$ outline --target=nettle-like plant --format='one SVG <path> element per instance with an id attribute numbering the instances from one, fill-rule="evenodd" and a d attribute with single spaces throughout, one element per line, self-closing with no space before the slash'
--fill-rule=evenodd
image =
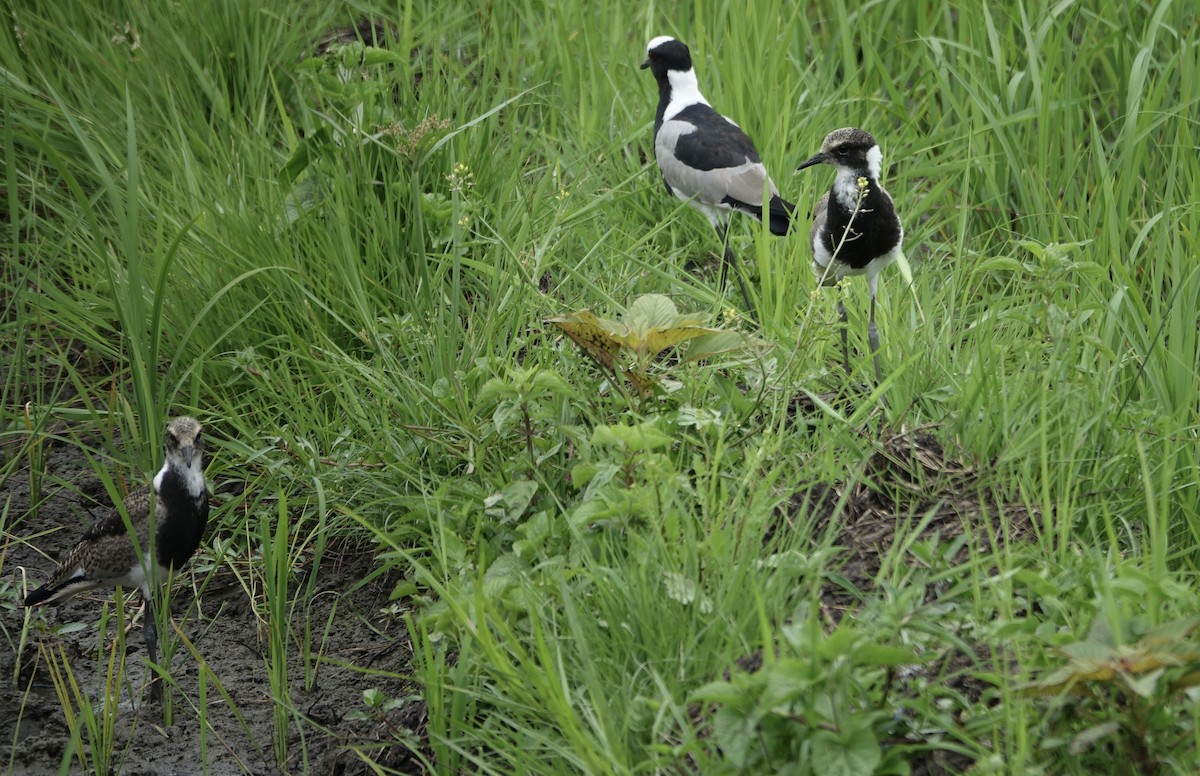
<path id="1" fill-rule="evenodd" d="M 517 434 L 523 441 L 528 462 L 527 477 L 533 477 L 535 471 L 549 459 L 560 453 L 568 438 L 563 432 L 567 430 L 564 423 L 564 415 L 569 414 L 565 408 L 576 398 L 574 392 L 557 372 L 536 367 L 526 369 L 514 366 L 502 376 L 490 379 L 483 385 L 478 397 L 479 407 L 492 407 L 492 425 L 497 436 L 502 440 Z"/>
<path id="2" fill-rule="evenodd" d="M 903 676 L 920 674 L 919 666 L 941 652 L 935 643 L 919 646 L 937 631 L 935 610 L 918 608 L 901 631 L 886 616 L 845 616 L 832 632 L 826 632 L 823 618 L 804 604 L 789 623 L 780 628 L 773 654 L 763 656 L 761 667 L 749 672 L 734 669 L 726 679 L 701 686 L 690 698 L 702 707 L 706 734 L 711 737 L 728 772 L 832 776 L 910 773 L 909 756 L 944 746 L 931 730 L 945 729 L 938 712 L 895 693 Z"/>
<path id="3" fill-rule="evenodd" d="M 677 441 L 676 437 L 660 429 L 657 420 L 631 425 L 604 425 L 596 427 L 588 444 L 586 456 L 571 469 L 572 484 L 583 492 L 570 512 L 570 521 L 582 528 L 614 528 L 620 530 L 637 525 L 660 524 L 666 532 L 677 533 L 679 527 L 671 525 L 679 510 L 672 508 L 674 500 L 691 493 L 691 484 L 669 455 L 671 446 Z"/>
<path id="4" fill-rule="evenodd" d="M 668 349 L 679 347 L 678 365 L 693 364 L 720 355 L 749 349 L 753 344 L 748 335 L 707 325 L 707 316 L 680 313 L 671 299 L 658 293 L 637 297 L 619 320 L 600 318 L 587 309 L 545 320 L 563 331 L 592 359 L 607 370 L 625 377 L 642 397 L 669 392 L 679 385 L 668 380 L 673 365 L 663 363 L 661 357 Z"/>
<path id="5" fill-rule="evenodd" d="M 1061 728 L 1061 734 L 1047 739 L 1045 746 L 1051 749 L 1065 747 L 1075 758 L 1095 750 L 1109 763 L 1115 755 L 1139 773 L 1155 773 L 1173 766 L 1187 772 L 1197 762 L 1195 716 L 1186 711 L 1200 700 L 1200 615 L 1161 624 L 1136 637 L 1128 632 L 1118 641 L 1105 618 L 1097 618 L 1086 639 L 1061 646 L 1058 651 L 1068 659 L 1064 665 L 1024 687 L 1024 695 L 1060 697 L 1062 704 L 1046 719 L 1052 730 Z"/>

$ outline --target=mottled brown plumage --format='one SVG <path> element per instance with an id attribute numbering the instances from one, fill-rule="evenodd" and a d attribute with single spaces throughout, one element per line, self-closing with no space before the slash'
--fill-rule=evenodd
<path id="1" fill-rule="evenodd" d="M 170 571 L 182 567 L 198 547 L 207 523 L 208 504 L 203 473 L 203 447 L 202 426 L 191 417 L 179 417 L 168 423 L 164 443 L 164 464 L 153 480 L 153 493 L 149 485 L 127 496 L 122 505 L 134 532 L 130 534 L 120 510 L 114 508 L 85 532 L 79 542 L 59 564 L 48 582 L 27 596 L 23 604 L 28 607 L 58 603 L 95 588 L 120 586 L 140 589 L 147 602 L 144 631 L 150 661 L 157 661 L 157 636 L 150 607 L 152 592 L 149 577 L 153 563 L 158 582 L 166 581 Z M 154 506 L 154 540 L 151 548 L 151 502 Z"/>

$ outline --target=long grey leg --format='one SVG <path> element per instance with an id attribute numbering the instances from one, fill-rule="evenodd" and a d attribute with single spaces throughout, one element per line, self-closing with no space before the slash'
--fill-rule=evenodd
<path id="1" fill-rule="evenodd" d="M 148 663 L 158 664 L 157 641 L 157 631 L 155 622 L 154 609 L 151 595 L 146 597 L 146 606 L 144 614 L 144 620 L 143 633 L 146 644 Z M 162 684 L 148 664 L 147 671 L 151 672 L 150 698 L 152 702 L 159 703 L 162 698 Z"/>
<path id="2" fill-rule="evenodd" d="M 872 293 L 870 307 L 870 313 L 868 327 L 868 339 L 871 351 L 873 352 L 876 381 L 877 385 L 882 382 L 879 354 L 879 338 L 875 320 L 876 298 Z"/>
<path id="3" fill-rule="evenodd" d="M 725 285 L 727 268 L 732 270 L 737 282 L 747 310 L 752 320 L 758 324 L 758 319 L 755 308 L 752 302 L 746 285 L 738 266 L 736 257 L 730 248 L 728 242 L 727 227 L 717 226 L 716 228 L 723 245 L 724 258 L 720 272 L 720 284 L 723 289 Z"/>
<path id="4" fill-rule="evenodd" d="M 843 364 L 845 372 L 847 376 L 851 375 L 848 352 L 848 320 L 847 311 L 843 300 L 839 297 L 837 305 L 841 326 L 841 341 L 843 353 Z"/>

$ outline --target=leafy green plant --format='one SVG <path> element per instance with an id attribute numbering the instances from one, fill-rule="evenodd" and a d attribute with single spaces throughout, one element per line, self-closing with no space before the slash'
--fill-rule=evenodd
<path id="1" fill-rule="evenodd" d="M 562 433 L 564 410 L 577 396 L 557 372 L 536 367 L 529 369 L 513 368 L 502 378 L 493 378 L 487 381 L 479 391 L 478 404 L 482 407 L 495 405 L 492 415 L 494 430 L 503 439 L 516 430 L 523 439 L 528 461 L 527 476 L 531 478 L 543 463 L 560 452 L 567 439 Z"/>
<path id="2" fill-rule="evenodd" d="M 1043 743 L 1047 749 L 1064 748 L 1074 757 L 1098 748 L 1105 757 L 1133 763 L 1143 774 L 1183 768 L 1185 763 L 1196 761 L 1195 720 L 1185 712 L 1200 688 L 1200 617 L 1195 616 L 1163 623 L 1139 635 L 1124 633 L 1119 640 L 1104 618 L 1097 618 L 1086 639 L 1058 647 L 1067 663 L 1025 686 L 1023 694 L 1031 696 L 1057 696 L 1062 700 L 1047 722 L 1052 735 Z"/>
<path id="3" fill-rule="evenodd" d="M 345 749 L 337 721 L 304 716 L 306 688 L 343 689 L 339 709 L 360 708 L 361 689 L 415 677 L 428 712 L 415 731 L 431 772 L 548 774 L 736 771 L 714 732 L 716 714 L 765 734 L 732 756 L 789 766 L 790 746 L 858 752 L 850 766 L 884 769 L 962 748 L 977 771 L 1105 772 L 1139 734 L 1159 770 L 1192 771 L 1181 736 L 1195 728 L 1194 686 L 1168 694 L 1175 668 L 1156 681 L 1156 709 L 1116 678 L 1054 704 L 1020 691 L 1103 606 L 1156 623 L 1194 615 L 1200 559 L 1200 471 L 1194 459 L 1200 352 L 1196 131 L 1200 86 L 1194 3 L 1160 0 L 1139 3 L 755 2 L 730 15 L 726 3 L 699 0 L 687 15 L 643 3 L 447 3 L 443 2 L 10 3 L 0 26 L 0 153 L 6 173 L 0 192 L 0 506 L 8 505 L 0 557 L 13 580 L 50 552 L 47 500 L 94 494 L 65 462 L 61 427 L 84 421 L 130 469 L 150 466 L 164 414 L 194 410 L 221 440 L 208 477 L 231 508 L 215 512 L 198 568 L 219 586 L 186 644 L 200 687 L 177 675 L 172 749 L 199 730 L 204 772 L 254 772 L 289 732 L 286 768 L 396 770 L 381 752 L 412 747 L 408 730 L 381 727 L 380 746 Z M 886 429 L 940 426 L 975 466 L 977 485 L 949 484 L 923 516 L 893 509 L 899 467 L 875 465 L 874 402 L 832 401 L 813 386 L 841 356 L 832 305 L 813 301 L 807 212 L 829 183 L 785 174 L 831 127 L 824 105 L 880 139 L 912 266 L 884 277 L 876 309 L 888 359 Z M 757 287 L 762 326 L 750 340 L 719 317 L 726 291 L 697 268 L 712 251 L 711 228 L 663 193 L 653 158 L 654 83 L 636 70 L 647 39 L 665 31 L 690 44 L 705 95 L 742 123 L 799 219 L 780 240 L 744 218 L 730 233 Z M 958 638 L 951 683 L 861 659 L 873 645 L 911 646 L 920 658 Z M 44 704 L 14 698 L 13 768 L 54 769 L 67 739 L 24 745 Z M 210 635 L 248 607 L 265 626 L 245 682 Z M 349 616 L 396 627 L 386 653 L 336 649 Z M 381 548 L 353 590 L 383 610 L 367 614 L 344 599 L 343 547 Z M 757 647 L 775 668 L 730 676 L 729 703 L 689 699 Z M 954 603 L 916 621 L 928 638 L 881 626 L 952 592 Z M 665 296 L 662 316 L 627 317 L 642 294 Z M 1114 720 L 1121 727 L 1072 755 L 1072 738 Z M 296 698 L 290 719 L 263 699 L 270 684 Z M 600 377 L 557 332 L 573 325 Z M 853 630 L 842 662 L 824 642 Z M 849 284 L 850 310 L 866 311 L 863 284 Z M 1140 624 L 1112 641 L 1136 646 L 1147 630 Z M 808 640 L 776 634 L 791 615 Z M 825 685 L 797 662 L 825 667 Z M 1095 589 L 1129 590 L 1137 604 Z"/>
<path id="4" fill-rule="evenodd" d="M 915 648 L 885 641 L 886 630 L 873 625 L 869 619 L 848 615 L 827 635 L 807 608 L 798 611 L 792 623 L 780 629 L 779 655 L 764 655 L 761 668 L 751 672 L 734 671 L 728 679 L 709 683 L 693 692 L 692 700 L 709 705 L 712 738 L 730 772 L 760 772 L 802 774 L 908 774 L 907 756 L 925 747 L 918 732 L 921 723 L 910 720 L 889 693 L 901 668 L 915 669 L 925 658 Z"/>
<path id="5" fill-rule="evenodd" d="M 716 355 L 747 348 L 751 342 L 745 335 L 705 325 L 706 316 L 680 314 L 671 298 L 658 294 L 646 294 L 634 300 L 620 320 L 602 319 L 588 310 L 545 319 L 563 331 L 592 359 L 605 369 L 628 379 L 643 397 L 663 389 L 662 379 L 652 374 L 652 369 L 662 353 L 668 349 L 688 342 L 680 358 L 681 363 L 689 363 L 711 358 Z"/>
<path id="6" fill-rule="evenodd" d="M 377 688 L 372 687 L 362 691 L 362 701 L 364 708 L 351 710 L 346 716 L 351 719 L 369 720 L 376 722 L 380 730 L 386 731 L 386 738 L 376 743 L 360 744 L 355 747 L 358 755 L 368 762 L 372 762 L 372 751 L 400 744 L 415 754 L 427 769 L 432 765 L 420 754 L 421 738 L 415 731 L 397 725 L 392 718 L 392 712 L 408 707 L 419 699 L 411 697 L 390 698 Z"/>
<path id="7" fill-rule="evenodd" d="M 690 489 L 687 479 L 677 469 L 668 451 L 676 441 L 675 437 L 661 430 L 658 420 L 631 425 L 602 425 L 594 430 L 588 447 L 589 453 L 572 468 L 572 484 L 581 490 L 580 498 L 570 511 L 570 520 L 579 527 L 609 527 L 619 529 L 650 523 L 662 526 L 665 532 L 674 533 L 677 526 L 670 525 L 674 501 Z"/>

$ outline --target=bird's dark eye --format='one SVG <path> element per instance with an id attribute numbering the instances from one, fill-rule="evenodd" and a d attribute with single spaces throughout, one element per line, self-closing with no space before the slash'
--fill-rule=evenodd
<path id="1" fill-rule="evenodd" d="M 843 147 L 835 149 L 835 154 L 841 157 L 849 156 L 849 149 Z"/>

